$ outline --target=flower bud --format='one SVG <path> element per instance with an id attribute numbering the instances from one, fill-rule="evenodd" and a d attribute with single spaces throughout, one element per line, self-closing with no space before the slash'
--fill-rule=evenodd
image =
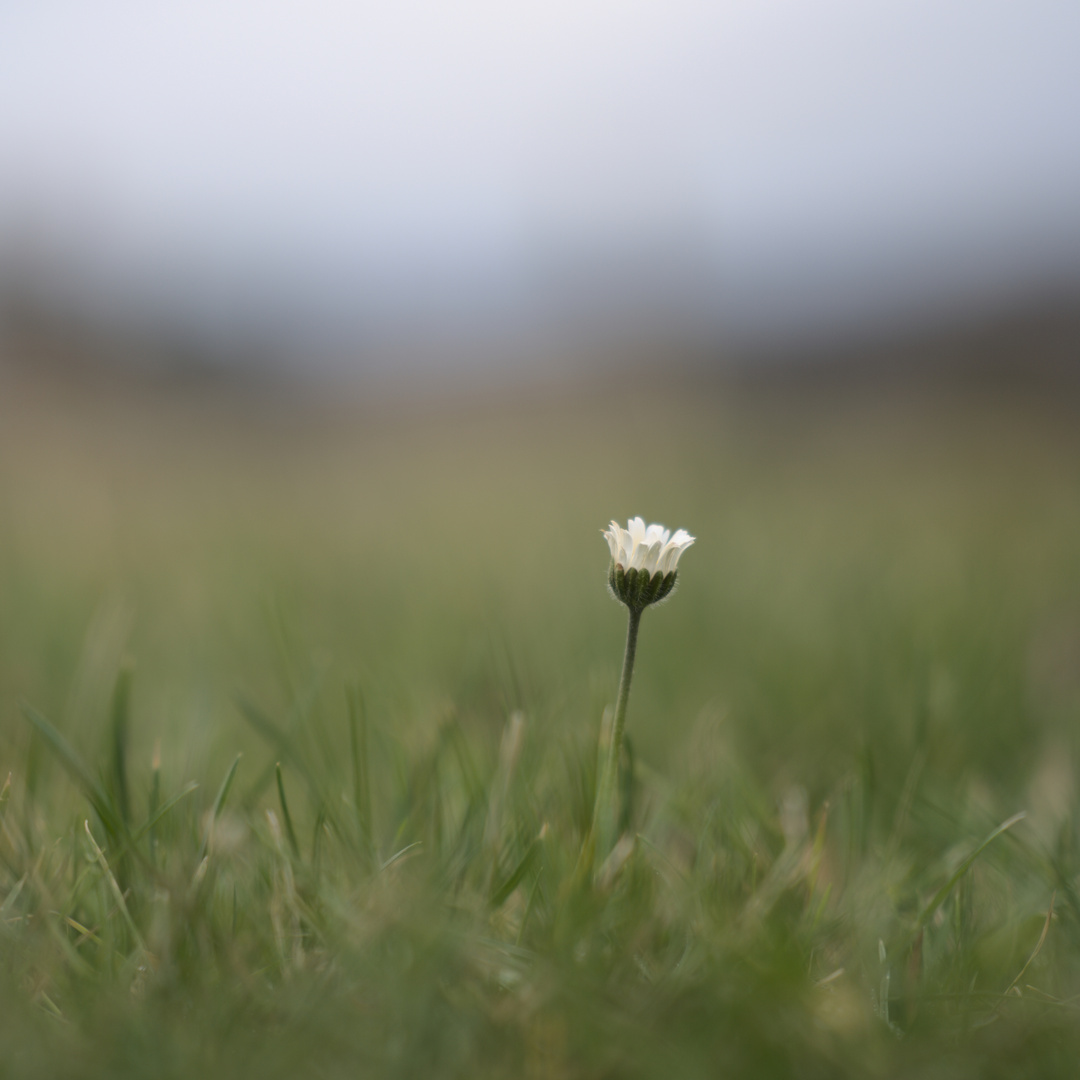
<path id="1" fill-rule="evenodd" d="M 676 581 L 678 560 L 683 552 L 694 543 L 694 538 L 681 529 L 672 534 L 660 524 L 646 525 L 641 517 L 630 518 L 626 530 L 613 521 L 603 534 L 608 543 L 612 558 L 609 574 L 609 585 L 614 595 L 631 609 L 639 611 L 669 595 Z"/>

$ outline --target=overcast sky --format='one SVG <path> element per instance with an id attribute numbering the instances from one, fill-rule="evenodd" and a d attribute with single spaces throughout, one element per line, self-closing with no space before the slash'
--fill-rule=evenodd
<path id="1" fill-rule="evenodd" d="M 372 319 L 406 323 L 420 313 L 468 321 L 512 312 L 664 305 L 713 312 L 735 328 L 848 319 L 908 308 L 922 310 L 1080 274 L 1080 8 L 1076 0 L 487 0 L 382 0 L 190 0 L 171 2 L 0 2 L 0 266 L 31 257 L 72 294 L 118 310 L 154 305 L 179 317 L 225 324 L 271 310 L 343 328 Z"/>

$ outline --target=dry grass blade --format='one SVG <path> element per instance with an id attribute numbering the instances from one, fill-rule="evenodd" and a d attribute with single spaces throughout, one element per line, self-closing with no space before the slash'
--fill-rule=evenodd
<path id="1" fill-rule="evenodd" d="M 99 867 L 114 896 L 118 908 L 121 913 L 138 949 L 145 955 L 147 951 L 144 941 L 129 911 L 124 895 L 117 882 L 110 868 L 102 850 L 95 840 L 88 819 L 84 824 L 84 830 L 88 838 Z"/>
<path id="2" fill-rule="evenodd" d="M 1015 988 L 1030 966 L 1039 954 L 1046 940 L 1053 916 L 1056 896 L 1056 890 L 1052 895 L 1040 936 L 1032 952 L 1020 970 L 1004 993 L 1009 994 Z"/>

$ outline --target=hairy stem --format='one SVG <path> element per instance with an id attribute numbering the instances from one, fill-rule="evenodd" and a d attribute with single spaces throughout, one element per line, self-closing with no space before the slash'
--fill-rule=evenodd
<path id="1" fill-rule="evenodd" d="M 626 644 L 617 700 L 609 737 L 605 739 L 606 732 L 602 732 L 602 742 L 600 748 L 600 773 L 594 819 L 597 847 L 594 855 L 602 861 L 615 843 L 618 820 L 617 794 L 618 790 L 617 778 L 625 725 L 625 720 L 636 653 L 637 641 L 642 609 L 630 608 Z"/>
<path id="2" fill-rule="evenodd" d="M 641 609 L 630 608 L 625 650 L 612 732 L 611 749 L 612 759 L 617 769 L 623 737 L 627 707 L 636 653 L 638 633 L 642 613 Z"/>

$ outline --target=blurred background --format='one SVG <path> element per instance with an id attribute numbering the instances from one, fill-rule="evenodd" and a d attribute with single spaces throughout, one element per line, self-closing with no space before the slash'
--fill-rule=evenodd
<path id="1" fill-rule="evenodd" d="M 998 784 L 1027 782 L 1019 763 L 1056 759 L 1080 703 L 1080 448 L 1075 425 L 1080 368 L 1080 6 L 1061 0 L 833 0 L 402 2 L 203 0 L 169 4 L 0 3 L 0 703 L 6 731 L 20 731 L 13 702 L 26 695 L 69 731 L 98 722 L 120 657 L 136 655 L 145 760 L 161 735 L 182 781 L 188 757 L 236 747 L 236 687 L 284 710 L 317 685 L 336 696 L 348 671 L 360 671 L 386 730 L 429 724 L 449 703 L 498 731 L 509 707 L 560 718 L 591 741 L 620 660 L 623 619 L 604 591 L 606 521 L 638 514 L 696 533 L 681 593 L 646 626 L 633 725 L 646 760 L 665 767 L 701 716 L 721 717 L 765 776 L 795 773 L 815 793 L 860 746 L 897 789 L 917 745 L 949 776 L 964 762 Z"/>
<path id="2" fill-rule="evenodd" d="M 1076 354 L 1080 260 L 1079 11 L 1069 2 L 826 0 L 522 3 L 510 8 L 477 0 L 450 5 L 421 0 L 389 5 L 283 0 L 146 5 L 51 1 L 0 8 L 0 299 L 9 354 L 44 336 L 129 364 L 357 379 L 437 375 L 445 382 L 637 365 L 704 367 L 860 353 L 974 335 L 1024 354 L 1018 363 L 1064 364 Z"/>

